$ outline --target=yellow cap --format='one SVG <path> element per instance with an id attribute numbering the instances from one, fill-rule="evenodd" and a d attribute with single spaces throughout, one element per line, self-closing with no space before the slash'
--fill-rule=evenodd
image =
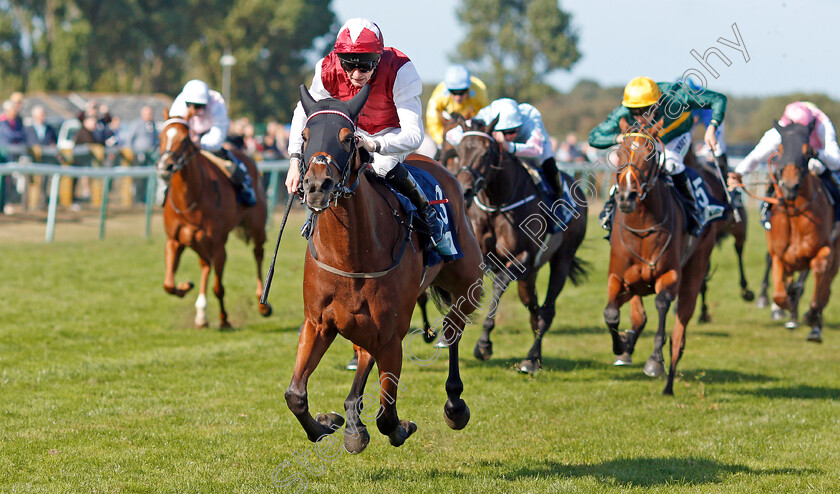
<path id="1" fill-rule="evenodd" d="M 636 77 L 629 82 L 625 88 L 622 105 L 629 108 L 641 108 L 653 105 L 657 102 L 661 95 L 660 87 L 651 79 L 647 77 Z"/>

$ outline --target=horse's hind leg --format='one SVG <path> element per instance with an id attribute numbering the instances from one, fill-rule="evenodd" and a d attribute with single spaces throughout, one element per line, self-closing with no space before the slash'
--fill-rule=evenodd
<path id="1" fill-rule="evenodd" d="M 766 255 L 766 263 L 764 275 L 762 282 L 759 296 L 756 302 L 756 306 L 759 308 L 767 308 L 770 304 L 770 300 L 768 296 L 768 290 L 770 283 L 770 277 L 772 262 L 771 256 L 768 252 Z"/>
<path id="2" fill-rule="evenodd" d="M 493 284 L 492 304 L 489 310 L 483 325 L 483 331 L 474 348 L 474 356 L 480 360 L 488 360 L 493 355 L 492 344 L 490 338 L 490 334 L 495 326 L 495 320 L 500 304 L 501 297 L 512 280 L 507 270 L 503 270 L 494 273 Z"/>
<path id="3" fill-rule="evenodd" d="M 308 319 L 304 324 L 299 341 L 294 371 L 289 387 L 285 393 L 287 405 L 303 427 L 310 441 L 315 442 L 324 435 L 332 434 L 344 423 L 344 419 L 336 413 L 320 414 L 315 418 L 310 415 L 308 404 L 307 384 L 310 376 L 333 341 L 336 335 L 336 331 L 332 329 L 316 329 Z"/>
<path id="4" fill-rule="evenodd" d="M 796 282 L 791 281 L 787 287 L 788 301 L 790 306 L 789 321 L 785 324 L 786 328 L 793 330 L 799 327 L 799 304 L 804 291 L 804 284 L 811 269 L 806 269 L 801 272 Z"/>
<path id="5" fill-rule="evenodd" d="M 536 286 L 536 272 L 526 279 L 518 281 L 518 288 L 520 299 L 528 310 L 530 315 L 529 321 L 534 337 L 534 343 L 526 359 L 521 362 L 518 368 L 519 372 L 532 374 L 541 368 L 541 353 L 542 333 L 538 325 L 539 308 L 537 299 Z"/>
<path id="6" fill-rule="evenodd" d="M 710 267 L 707 267 L 706 274 L 703 280 L 700 288 L 701 306 L 701 312 L 698 318 L 698 323 L 706 323 L 711 322 L 711 318 L 708 312 L 708 307 L 706 303 L 706 296 L 708 284 Z"/>
<path id="7" fill-rule="evenodd" d="M 418 297 L 416 302 L 421 312 L 423 323 L 423 337 L 425 342 L 429 343 L 433 342 L 437 335 L 435 333 L 432 328 L 428 318 L 427 307 L 429 297 L 427 292 L 423 291 Z"/>
<path id="8" fill-rule="evenodd" d="M 194 287 L 193 283 L 189 281 L 181 282 L 176 285 L 174 277 L 180 262 L 181 256 L 186 246 L 174 239 L 167 239 L 165 247 L 165 271 L 164 288 L 166 292 L 177 296 L 182 297 Z"/>
<path id="9" fill-rule="evenodd" d="M 754 300 L 755 295 L 748 287 L 748 283 L 745 276 L 743 258 L 743 251 L 746 240 L 746 235 L 745 210 L 740 208 L 742 219 L 741 223 L 734 224 L 733 228 L 734 246 L 736 253 L 738 262 L 739 270 L 741 293 L 742 299 L 748 302 Z"/>
<path id="10" fill-rule="evenodd" d="M 563 288 L 574 260 L 574 252 L 568 253 L 560 249 L 552 259 L 550 266 L 550 275 L 545 300 L 538 312 L 537 323 L 534 342 L 525 360 L 520 363 L 519 371 L 532 373 L 541 366 L 542 355 L 541 350 L 542 341 L 545 334 L 549 329 L 555 315 L 556 300 Z"/>
<path id="11" fill-rule="evenodd" d="M 401 446 L 409 436 L 418 429 L 414 422 L 399 419 L 396 406 L 397 393 L 400 382 L 402 359 L 402 348 L 400 338 L 395 334 L 390 341 L 379 347 L 376 359 L 379 369 L 380 401 L 381 407 L 377 419 L 377 427 L 382 434 L 388 436 L 391 446 Z"/>
<path id="12" fill-rule="evenodd" d="M 361 416 L 365 402 L 363 395 L 366 382 L 375 361 L 368 352 L 357 345 L 355 349 L 358 356 L 358 366 L 352 383 L 350 392 L 345 401 L 345 406 L 347 422 L 344 433 L 344 443 L 347 451 L 354 454 L 362 452 L 368 445 L 370 438 L 365 425 L 361 420 Z"/>
<path id="13" fill-rule="evenodd" d="M 225 291 L 222 282 L 222 278 L 226 260 L 226 252 L 223 244 L 217 249 L 214 261 L 215 277 L 213 291 L 218 300 L 220 308 L 220 328 L 225 329 L 231 327 L 226 309 L 224 303 L 224 299 Z"/>
<path id="14" fill-rule="evenodd" d="M 444 322 L 444 336 L 448 342 L 452 342 L 449 346 L 449 372 L 445 387 L 447 398 L 444 408 L 444 420 L 449 427 L 454 430 L 460 430 L 467 426 L 470 419 L 470 411 L 464 400 L 460 397 L 463 391 L 463 383 L 460 377 L 459 362 L 459 345 L 466 321 L 454 310 L 448 313 Z M 462 305 L 461 309 L 465 315 L 471 313 L 476 307 L 468 308 Z"/>

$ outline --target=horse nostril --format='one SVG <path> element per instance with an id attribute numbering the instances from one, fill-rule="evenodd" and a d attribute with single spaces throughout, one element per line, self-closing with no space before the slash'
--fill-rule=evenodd
<path id="1" fill-rule="evenodd" d="M 332 179 L 327 178 L 321 183 L 320 187 L 321 191 L 326 193 L 332 190 L 333 186 L 334 183 Z"/>

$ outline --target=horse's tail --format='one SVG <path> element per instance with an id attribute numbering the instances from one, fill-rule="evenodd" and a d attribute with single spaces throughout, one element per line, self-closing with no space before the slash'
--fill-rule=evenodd
<path id="1" fill-rule="evenodd" d="M 568 277 L 574 286 L 578 286 L 588 278 L 590 263 L 584 260 L 579 257 L 575 256 L 573 260 L 570 268 Z"/>
<path id="2" fill-rule="evenodd" d="M 447 314 L 450 310 L 453 304 L 452 296 L 451 293 L 437 286 L 431 286 L 429 289 L 431 299 L 440 314 Z M 476 323 L 476 312 L 466 315 L 461 312 L 458 312 L 459 317 L 463 319 L 465 315 L 468 323 Z"/>

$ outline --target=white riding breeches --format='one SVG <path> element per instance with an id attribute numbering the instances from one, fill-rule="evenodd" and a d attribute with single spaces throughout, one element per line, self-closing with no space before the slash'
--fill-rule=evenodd
<path id="1" fill-rule="evenodd" d="M 685 170 L 684 159 L 691 145 L 691 135 L 687 132 L 677 137 L 666 144 L 664 152 L 665 156 L 664 165 L 665 170 L 668 175 L 672 175 L 681 173 Z"/>

